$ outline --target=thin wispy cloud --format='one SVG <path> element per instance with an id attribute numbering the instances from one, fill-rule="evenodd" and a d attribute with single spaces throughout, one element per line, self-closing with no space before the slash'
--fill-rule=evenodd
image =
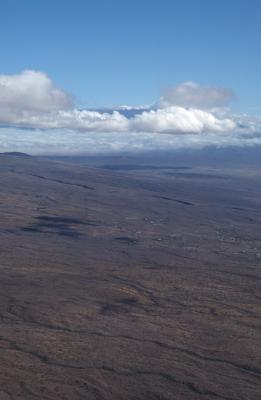
<path id="1" fill-rule="evenodd" d="M 210 109 L 218 107 L 223 107 L 228 105 L 235 97 L 233 91 L 225 88 L 212 86 L 203 86 L 195 82 L 189 81 L 178 85 L 174 86 L 167 87 L 162 90 L 162 94 L 159 102 L 159 106 L 163 107 L 174 106 L 189 107 L 203 109 Z"/>

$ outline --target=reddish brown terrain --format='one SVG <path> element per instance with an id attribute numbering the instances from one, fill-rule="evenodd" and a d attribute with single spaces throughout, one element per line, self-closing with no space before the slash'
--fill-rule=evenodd
<path id="1" fill-rule="evenodd" d="M 232 170 L 199 167 L 189 168 L 174 166 L 132 168 L 107 166 L 102 169 L 10 154 L 0 156 L 0 273 L 0 400 L 24 399 L 75 400 L 81 399 L 122 400 L 136 399 L 157 400 L 259 400 L 261 395 L 261 173 L 254 169 Z"/>

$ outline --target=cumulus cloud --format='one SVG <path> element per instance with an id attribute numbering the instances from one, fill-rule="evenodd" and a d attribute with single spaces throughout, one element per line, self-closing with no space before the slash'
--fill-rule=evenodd
<path id="1" fill-rule="evenodd" d="M 20 74 L 14 75 L 0 75 L 0 117 L 2 122 L 12 122 L 16 123 L 16 119 L 28 116 L 55 111 L 63 109 L 67 109 L 72 107 L 72 102 L 71 97 L 62 90 L 56 87 L 50 78 L 42 72 L 27 70 Z"/>
<path id="2" fill-rule="evenodd" d="M 70 96 L 65 92 L 57 87 L 47 75 L 41 72 L 27 70 L 17 75 L 0 75 L 0 124 L 7 126 L 0 128 L 0 151 L 23 151 L 35 154 L 70 154 L 99 152 L 130 151 L 165 149 L 187 147 L 198 148 L 211 145 L 217 146 L 261 144 L 261 119 L 243 115 L 232 115 L 220 108 L 226 105 L 233 96 L 232 92 L 226 89 L 211 87 L 204 87 L 192 82 L 187 82 L 164 92 L 157 106 L 151 107 L 131 107 L 125 106 L 119 107 L 115 110 L 106 109 L 102 110 L 80 110 L 75 107 Z"/>
<path id="3" fill-rule="evenodd" d="M 57 87 L 47 75 L 41 72 L 28 70 L 16 75 L 0 75 L 0 123 L 39 128 L 51 129 L 60 128 L 72 129 L 82 131 L 110 132 L 115 131 L 119 132 L 138 131 L 166 133 L 196 133 L 210 131 L 220 131 L 233 129 L 235 124 L 227 118 L 219 118 L 208 112 L 195 108 L 189 109 L 179 106 L 167 106 L 169 102 L 186 103 L 194 106 L 205 103 L 216 105 L 222 102 L 229 97 L 229 93 L 224 89 L 202 87 L 192 82 L 188 82 L 173 89 L 161 100 L 162 106 L 165 101 L 166 107 L 155 110 L 150 109 L 143 111 L 137 107 L 133 109 L 133 114 L 129 113 L 129 118 L 126 114 L 126 106 L 120 107 L 117 111 L 109 112 L 102 112 L 87 110 L 78 110 L 74 107 L 71 97 L 62 90 Z M 127 111 L 131 110 L 128 106 Z"/>
<path id="4" fill-rule="evenodd" d="M 208 112 L 202 110 L 171 106 L 156 110 L 146 110 L 140 113 L 139 108 L 135 108 L 132 116 L 128 118 L 126 114 L 126 106 L 120 107 L 118 111 L 108 112 L 102 112 L 87 110 L 77 110 L 73 105 L 70 96 L 55 86 L 51 79 L 45 74 L 41 72 L 27 70 L 18 75 L 0 75 L 0 123 L 11 124 L 30 127 L 50 129 L 61 128 L 72 129 L 82 131 L 109 132 L 115 131 L 120 132 L 134 131 L 168 133 L 196 133 L 210 131 L 220 131 L 233 129 L 235 124 L 227 118 L 221 119 Z M 188 83 L 174 89 L 175 94 L 183 92 L 184 99 L 188 100 L 190 91 L 190 99 L 200 98 L 202 103 L 205 94 L 212 97 L 212 104 L 214 97 L 217 104 L 217 97 L 220 101 L 222 91 L 218 92 L 218 89 L 203 88 L 196 84 Z M 131 111 L 128 106 L 127 111 Z"/>
<path id="5" fill-rule="evenodd" d="M 197 83 L 190 81 L 171 87 L 167 87 L 162 91 L 162 95 L 159 102 L 159 106 L 165 108 L 163 107 L 173 106 L 190 107 L 202 109 L 210 109 L 218 107 L 223 107 L 228 105 L 230 101 L 234 98 L 234 94 L 231 90 L 223 88 L 213 86 L 203 86 Z"/>
<path id="6" fill-rule="evenodd" d="M 236 126 L 235 122 L 228 118 L 219 119 L 209 112 L 197 109 L 184 109 L 186 108 L 172 106 L 164 109 L 152 110 L 135 116 L 131 122 L 131 126 L 132 130 L 140 131 L 178 134 L 179 133 L 193 133 L 216 132 L 229 131 L 235 128 Z"/>
<path id="7" fill-rule="evenodd" d="M 179 107 L 170 107 L 165 109 L 153 110 L 145 111 L 130 118 L 126 117 L 116 110 L 111 113 L 102 113 L 94 111 L 84 110 L 75 110 L 77 109 L 52 113 L 21 116 L 15 120 L 17 125 L 36 128 L 51 129 L 59 128 L 72 129 L 77 131 L 96 132 L 152 132 L 174 134 L 200 133 L 203 132 L 219 132 L 233 130 L 236 126 L 234 121 L 228 118 L 219 118 L 208 112 L 202 110 L 192 109 L 186 109 Z"/>
<path id="8" fill-rule="evenodd" d="M 77 131 L 91 131 L 98 132 L 103 131 L 108 132 L 115 131 L 125 131 L 128 127 L 128 119 L 116 111 L 109 113 L 102 113 L 94 111 L 73 109 L 71 110 L 63 110 L 41 114 L 25 114 L 16 118 L 16 125 L 33 128 L 52 129 L 60 128 L 69 129 L 73 129 Z"/>

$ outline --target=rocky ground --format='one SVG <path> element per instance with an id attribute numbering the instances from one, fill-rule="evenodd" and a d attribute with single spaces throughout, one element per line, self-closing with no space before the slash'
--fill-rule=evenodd
<path id="1" fill-rule="evenodd" d="M 261 175 L 256 171 L 234 171 L 166 166 L 159 168 L 125 168 L 106 166 L 95 168 L 11 154 L 0 156 L 0 366 L 0 399 L 51 399 L 55 400 L 102 399 L 194 400 L 198 399 L 259 400 L 261 395 Z"/>

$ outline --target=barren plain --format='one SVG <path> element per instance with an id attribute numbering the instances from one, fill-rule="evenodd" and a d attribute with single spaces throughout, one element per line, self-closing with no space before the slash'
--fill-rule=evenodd
<path id="1" fill-rule="evenodd" d="M 84 166 L 33 157 L 11 154 L 0 156 L 0 298 L 0 400 L 24 399 L 75 400 L 81 399 L 122 400 L 136 399 L 161 400 L 259 400 L 261 395 L 261 174 L 258 169 L 249 170 L 190 167 L 183 165 L 117 165 Z"/>

